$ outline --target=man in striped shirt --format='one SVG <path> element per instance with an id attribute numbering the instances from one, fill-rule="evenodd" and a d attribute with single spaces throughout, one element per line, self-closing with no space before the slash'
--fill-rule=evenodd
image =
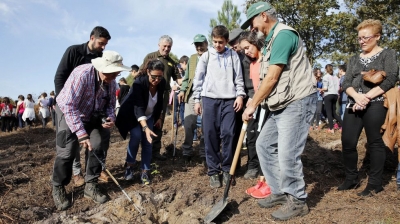
<path id="1" fill-rule="evenodd" d="M 131 67 L 123 66 L 122 62 L 122 58 L 116 51 L 104 51 L 102 56 L 91 60 L 92 64 L 86 64 L 76 67 L 68 78 L 63 88 L 57 97 L 57 105 L 56 109 L 58 126 L 56 140 L 56 147 L 57 153 L 54 165 L 52 182 L 53 186 L 53 196 L 54 202 L 58 210 L 65 210 L 70 206 L 64 186 L 70 183 L 72 172 L 72 164 L 76 151 L 80 149 L 80 146 L 87 149 L 86 154 L 86 171 L 84 196 L 91 199 L 97 203 L 103 203 L 107 201 L 107 196 L 101 193 L 98 188 L 97 183 L 102 168 L 100 163 L 94 154 L 101 159 L 103 158 L 109 146 L 110 133 L 109 129 L 114 126 L 115 117 L 114 112 L 115 98 L 113 94 L 116 90 L 116 85 L 115 78 L 119 75 L 121 71 L 129 71 Z"/>

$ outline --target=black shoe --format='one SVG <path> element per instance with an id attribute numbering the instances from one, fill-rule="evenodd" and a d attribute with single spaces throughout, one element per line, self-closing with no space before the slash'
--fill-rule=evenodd
<path id="1" fill-rule="evenodd" d="M 271 194 L 269 196 L 263 199 L 258 200 L 258 203 L 259 207 L 264 208 L 271 208 L 277 205 L 282 205 L 286 203 L 287 201 L 287 196 L 284 194 L 279 195 Z"/>
<path id="2" fill-rule="evenodd" d="M 226 186 L 228 183 L 230 174 L 227 172 L 223 172 L 223 184 Z M 234 175 L 231 177 L 231 184 L 233 187 L 236 183 Z"/>
<path id="3" fill-rule="evenodd" d="M 358 196 L 363 196 L 365 197 L 370 196 L 374 196 L 372 195 L 380 192 L 384 190 L 382 186 L 380 185 L 376 185 L 370 184 L 368 183 L 365 189 L 361 192 L 357 193 Z"/>
<path id="4" fill-rule="evenodd" d="M 336 189 L 339 191 L 348 190 L 353 189 L 358 187 L 359 183 L 357 180 L 347 180 L 347 179 Z"/>
<path id="5" fill-rule="evenodd" d="M 298 199 L 288 194 L 286 203 L 277 210 L 272 213 L 271 216 L 276 219 L 279 220 L 284 221 L 299 216 L 303 216 L 308 214 L 309 213 L 309 209 L 305 201 L 301 200 Z"/>
<path id="6" fill-rule="evenodd" d="M 67 209 L 70 205 L 70 203 L 66 196 L 66 192 L 64 186 L 53 186 L 52 194 L 55 205 L 57 209 L 57 210 L 62 211 Z"/>
<path id="7" fill-rule="evenodd" d="M 219 174 L 213 174 L 215 175 L 210 176 L 210 186 L 213 188 L 217 188 L 221 187 L 221 183 L 220 179 Z"/>
<path id="8" fill-rule="evenodd" d="M 106 202 L 108 200 L 107 196 L 101 193 L 97 183 L 92 182 L 90 183 L 86 183 L 84 193 L 84 197 L 92 199 L 95 203 L 101 204 Z"/>
<path id="9" fill-rule="evenodd" d="M 164 161 L 167 160 L 167 157 L 158 153 L 155 153 L 153 156 L 153 158 L 160 161 Z"/>
<path id="10" fill-rule="evenodd" d="M 189 165 L 191 162 L 191 156 L 185 155 L 183 155 L 183 160 L 185 165 Z"/>

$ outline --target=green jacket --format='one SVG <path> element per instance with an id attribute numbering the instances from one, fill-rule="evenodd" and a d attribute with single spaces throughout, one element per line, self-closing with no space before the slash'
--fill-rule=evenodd
<path id="1" fill-rule="evenodd" d="M 144 69 L 145 64 L 146 66 L 147 61 L 152 60 L 157 58 L 163 63 L 165 67 L 164 72 L 164 78 L 166 81 L 166 85 L 165 90 L 167 91 L 171 91 L 170 82 L 171 76 L 175 82 L 178 78 L 179 72 L 176 66 L 176 62 L 168 56 L 167 57 L 163 57 L 159 52 L 160 51 L 155 51 L 157 52 L 154 52 L 147 54 L 143 61 L 143 63 L 140 67 L 141 70 Z"/>
<path id="2" fill-rule="evenodd" d="M 180 90 L 181 91 L 185 92 L 184 102 L 186 102 L 187 103 L 193 91 L 192 86 L 193 88 L 193 82 L 197 65 L 200 55 L 196 54 L 191 55 L 188 62 L 187 68 L 185 72 L 185 76 L 184 76 Z"/>

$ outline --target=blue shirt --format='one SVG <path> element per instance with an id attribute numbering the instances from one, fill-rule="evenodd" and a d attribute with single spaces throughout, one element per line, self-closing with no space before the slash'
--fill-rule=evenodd
<path id="1" fill-rule="evenodd" d="M 323 99 L 323 95 L 319 92 L 321 91 L 317 91 L 317 98 L 318 96 L 317 100 L 320 101 L 324 100 Z M 320 89 L 323 87 L 323 82 L 321 81 L 323 80 L 317 82 L 317 88 Z"/>

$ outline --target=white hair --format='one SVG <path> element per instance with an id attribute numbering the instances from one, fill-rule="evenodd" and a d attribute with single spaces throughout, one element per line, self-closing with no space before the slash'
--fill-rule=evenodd
<path id="1" fill-rule="evenodd" d="M 171 37 L 167 35 L 164 35 L 160 37 L 159 42 L 160 43 L 164 41 L 166 41 L 172 45 L 173 43 L 173 41 Z"/>

